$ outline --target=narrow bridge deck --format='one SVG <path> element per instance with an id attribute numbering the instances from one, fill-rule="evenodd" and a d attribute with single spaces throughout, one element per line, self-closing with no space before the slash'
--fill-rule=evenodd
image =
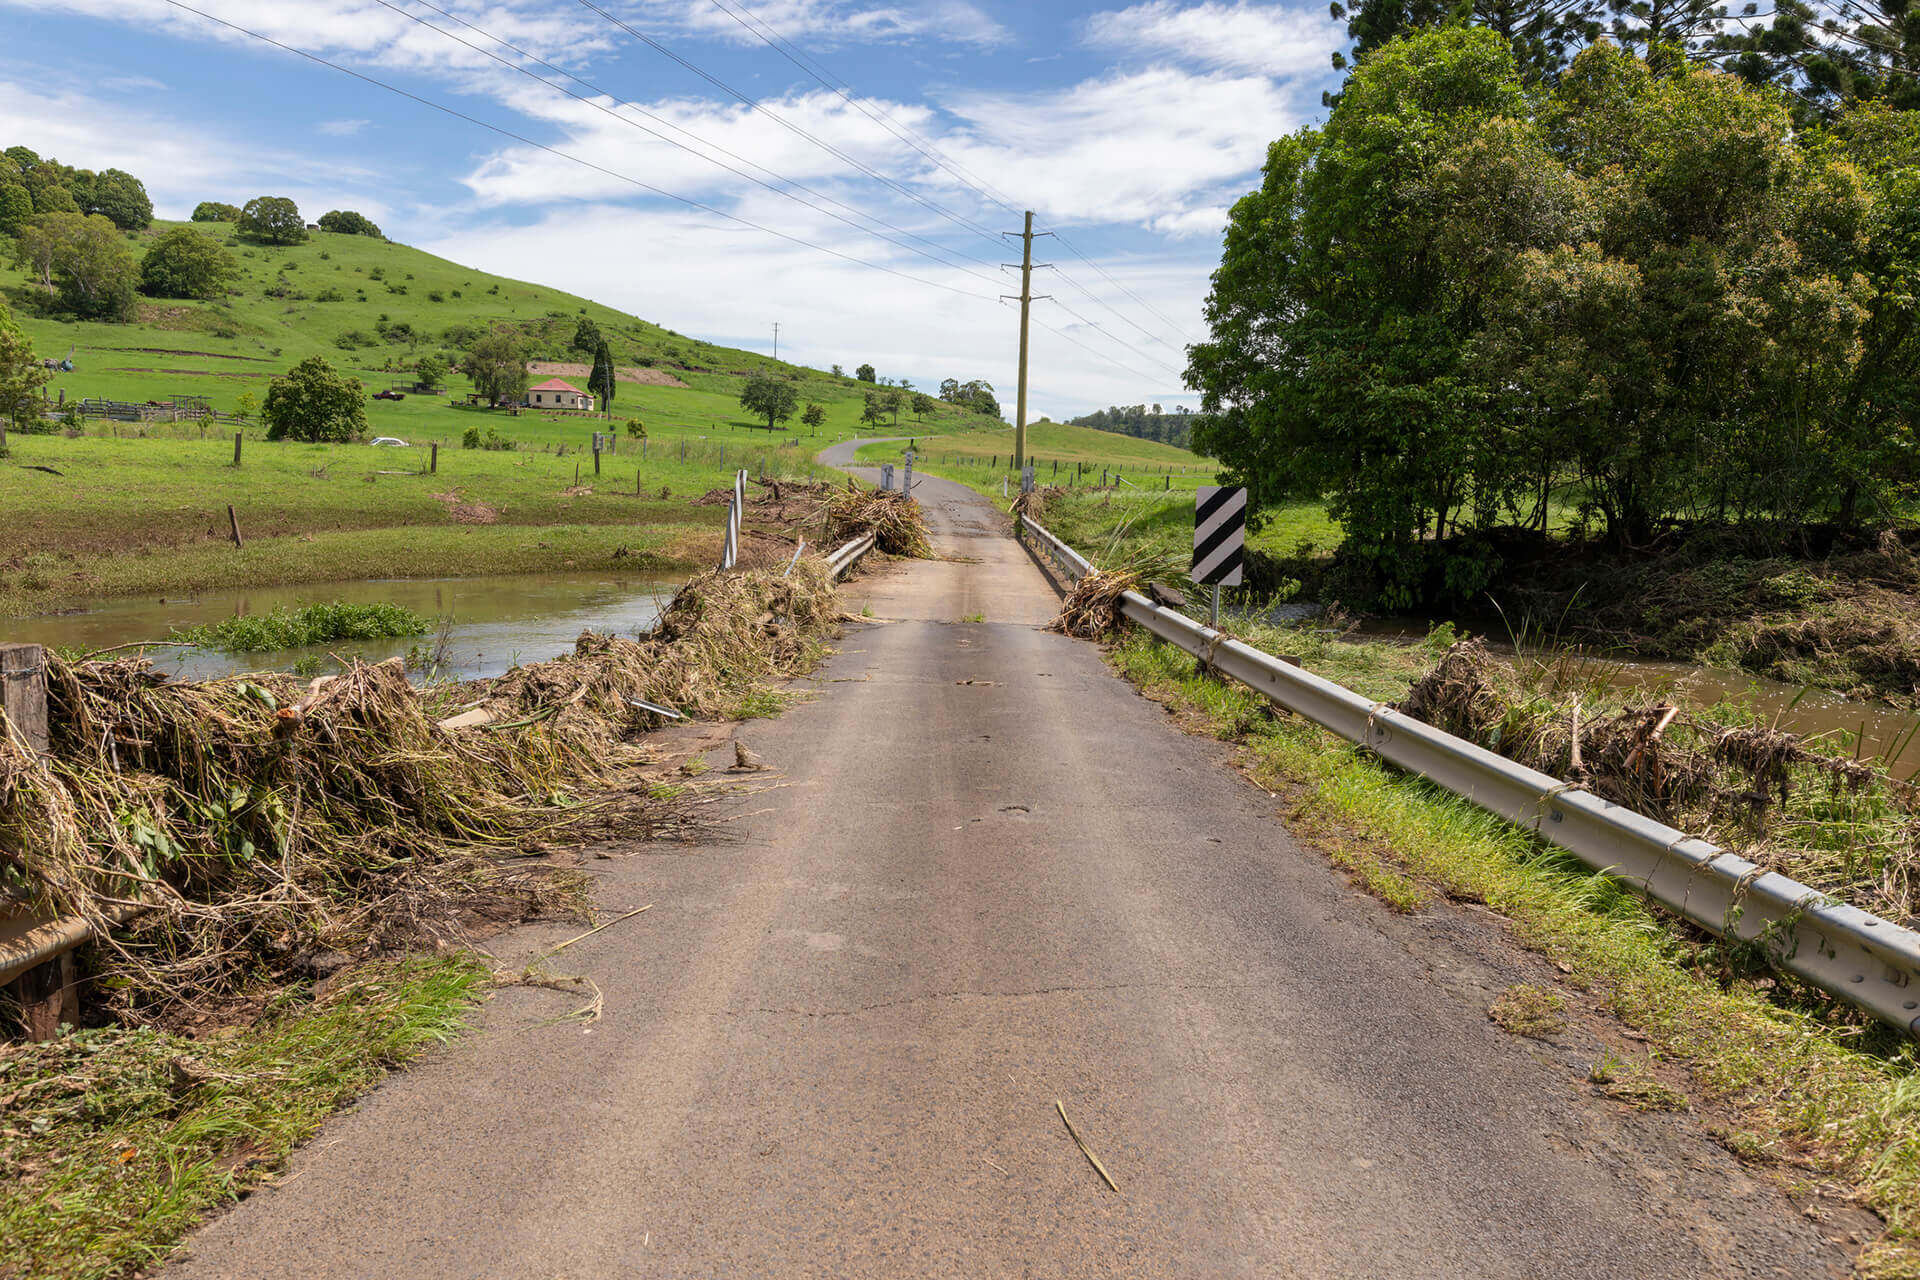
<path id="1" fill-rule="evenodd" d="M 607 998 L 597 1024 L 550 1024 L 577 1000 L 509 988 L 488 1007 L 480 1034 L 391 1083 L 321 1133 L 281 1188 L 260 1193 L 194 1238 L 182 1276 L 1287 1276 L 1632 1277 L 1844 1274 L 1844 1257 L 1769 1184 L 1750 1177 L 1687 1116 L 1639 1115 L 1577 1089 L 1568 1062 L 1487 1022 L 1491 995 L 1539 972 L 1486 915 L 1444 908 L 1405 919 L 1358 893 L 1289 836 L 1273 801 L 1223 766 L 1220 744 L 1184 735 L 1105 668 L 1095 647 L 1040 630 L 1056 600 L 984 501 L 957 485 L 922 478 L 946 561 L 898 566 L 853 589 L 879 622 L 851 627 L 806 705 L 738 733 L 786 783 L 742 803 L 728 843 L 704 850 L 612 848 L 595 864 L 608 910 L 655 902 L 655 910 L 570 948 L 554 967 L 593 978 Z M 1056 1098 L 1121 1186 L 1107 1191 L 1059 1124 Z M 513 964 L 566 932 L 549 928 L 504 939 L 502 961 Z"/>

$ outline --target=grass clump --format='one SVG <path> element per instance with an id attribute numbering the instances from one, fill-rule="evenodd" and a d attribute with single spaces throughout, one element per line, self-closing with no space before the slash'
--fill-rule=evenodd
<path id="1" fill-rule="evenodd" d="M 1608 1055 L 1590 1065 L 1588 1079 L 1605 1095 L 1641 1111 L 1681 1110 L 1687 1106 L 1687 1098 L 1683 1093 L 1655 1077 L 1646 1067 Z"/>
<path id="2" fill-rule="evenodd" d="M 396 603 L 346 603 L 335 601 L 291 609 L 283 607 L 262 615 L 242 615 L 174 632 L 174 638 L 205 647 L 231 652 L 267 652 L 339 642 L 428 635 L 434 625 L 426 618 Z"/>
<path id="3" fill-rule="evenodd" d="M 47 1043 L 0 1045 L 0 1275 L 68 1280 L 115 1276 L 155 1263 L 212 1207 L 255 1186 L 338 1106 L 365 1091 L 388 1071 L 458 1033 L 488 973 L 467 959 L 439 958 L 367 965 L 341 977 L 317 1000 L 305 989 L 288 993 L 260 1022 L 231 1034 L 196 1040 L 151 1027 L 81 1029 Z"/>
<path id="4" fill-rule="evenodd" d="M 1565 999 L 1558 993 L 1535 985 L 1522 983 L 1507 988 L 1489 1005 L 1488 1016 L 1495 1024 L 1513 1034 L 1538 1039 L 1548 1039 L 1565 1029 Z"/>

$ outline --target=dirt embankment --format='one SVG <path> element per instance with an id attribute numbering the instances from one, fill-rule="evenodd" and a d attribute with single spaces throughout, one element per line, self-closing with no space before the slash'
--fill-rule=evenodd
<path id="1" fill-rule="evenodd" d="M 1511 565 L 1493 592 L 1511 617 L 1523 615 L 1559 632 L 1559 638 L 1620 646 L 1642 656 L 1676 658 L 1741 669 L 1782 681 L 1830 688 L 1851 698 L 1880 700 L 1902 707 L 1920 706 L 1920 562 L 1910 545 L 1920 533 L 1888 530 L 1867 545 L 1837 548 L 1823 558 L 1758 555 L 1706 539 L 1660 554 L 1624 559 L 1545 558 Z"/>
<path id="2" fill-rule="evenodd" d="M 647 385 L 676 388 L 684 388 L 688 385 L 672 374 L 658 369 L 623 366 L 616 368 L 616 381 Z M 528 366 L 531 375 L 542 377 L 585 378 L 591 374 L 591 366 L 583 363 L 544 361 L 531 361 Z"/>

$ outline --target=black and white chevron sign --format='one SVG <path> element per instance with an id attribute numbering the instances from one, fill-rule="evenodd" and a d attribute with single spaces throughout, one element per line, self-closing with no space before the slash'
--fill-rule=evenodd
<path id="1" fill-rule="evenodd" d="M 1245 488 L 1201 486 L 1197 489 L 1192 578 L 1197 585 L 1241 586 L 1244 555 L 1244 540 L 1247 498 Z"/>

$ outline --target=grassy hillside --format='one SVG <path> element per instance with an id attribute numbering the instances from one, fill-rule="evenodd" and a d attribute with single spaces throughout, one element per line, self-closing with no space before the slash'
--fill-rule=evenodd
<path id="1" fill-rule="evenodd" d="M 1058 462 L 1063 483 L 1069 464 L 1087 464 L 1095 468 L 1116 468 L 1127 474 L 1173 475 L 1178 483 L 1209 482 L 1214 470 L 1211 460 L 1184 449 L 1126 435 L 1062 423 L 1040 422 L 1028 425 L 1027 451 L 1042 472 L 1042 482 L 1052 479 L 1053 463 Z M 983 467 L 1010 470 L 1014 439 L 1014 429 L 999 422 L 984 424 L 976 415 L 960 419 L 935 422 L 914 429 L 925 466 Z M 862 462 L 896 460 L 903 444 L 865 445 L 857 455 Z M 909 435 L 907 429 L 885 434 Z"/>
<path id="2" fill-rule="evenodd" d="M 536 358 L 579 361 L 566 346 L 583 314 L 600 326 L 618 364 L 674 376 L 684 387 L 620 383 L 612 418 L 623 437 L 596 480 L 588 444 L 599 418 L 468 407 L 466 379 L 452 374 L 443 394 L 367 403 L 371 430 L 422 446 L 404 451 L 358 445 L 268 444 L 258 426 L 246 427 L 242 466 L 232 467 L 232 427 L 86 421 L 80 435 L 13 435 L 13 456 L 0 466 L 0 617 L 76 607 L 108 594 L 190 591 L 220 585 L 320 582 L 370 575 L 433 576 L 560 567 L 652 573 L 677 564 L 705 564 L 717 551 L 721 509 L 690 504 L 741 465 L 787 474 L 806 473 L 818 448 L 858 431 L 866 385 L 695 340 L 573 295 L 465 268 L 414 249 L 365 237 L 315 232 L 308 244 L 276 248 L 233 241 L 244 277 L 221 303 L 143 301 L 133 324 L 73 322 L 42 313 L 43 292 L 16 268 L 0 268 L 0 290 L 43 357 L 74 355 L 75 371 L 56 375 L 49 394 L 146 402 L 204 394 L 219 411 L 236 412 L 244 392 L 263 402 L 272 378 L 307 356 L 320 354 L 376 390 L 411 379 L 399 372 L 425 353 L 456 352 L 468 334 L 502 322 L 519 328 Z M 763 367 L 795 375 L 801 402 L 821 403 L 828 417 L 817 430 L 792 420 L 771 434 L 746 416 L 736 400 L 746 373 Z M 942 405 L 922 423 L 903 412 L 898 432 L 952 430 L 974 417 Z M 506 451 L 461 449 L 469 426 L 514 446 Z M 236 552 L 228 543 L 226 505 L 236 506 L 248 545 Z M 646 455 L 623 432 L 628 417 L 646 424 Z M 426 443 L 440 443 L 438 474 L 427 475 Z M 170 225 L 131 235 L 136 252 Z"/>
<path id="3" fill-rule="evenodd" d="M 227 239 L 243 271 L 231 297 L 216 303 L 142 299 L 135 323 L 70 322 L 40 314 L 45 297 L 27 273 L 0 265 L 0 290 L 41 355 L 59 358 L 73 348 L 76 369 L 50 383 L 50 395 L 164 401 L 176 393 L 210 396 L 214 408 L 231 413 L 246 390 L 262 400 L 272 377 L 309 355 L 320 354 L 376 391 L 389 385 L 422 354 L 457 351 L 472 335 L 500 323 L 519 329 L 534 357 L 577 362 L 588 358 L 566 348 L 581 317 L 592 318 L 607 339 L 617 364 L 651 369 L 686 383 L 685 389 L 621 383 L 613 408 L 616 417 L 636 416 L 670 429 L 711 429 L 743 416 L 735 399 L 745 374 L 764 368 L 798 376 L 800 396 L 823 404 L 843 432 L 857 422 L 864 384 L 792 366 L 755 353 L 705 343 L 571 294 L 474 270 L 403 245 L 360 236 L 315 231 L 304 245 L 261 246 L 233 237 L 228 224 L 158 223 L 128 237 L 136 257 L 161 233 L 184 224 Z M 369 420 L 376 432 L 457 439 L 466 424 L 437 413 L 446 399 L 410 397 L 407 401 L 369 403 Z M 459 397 L 470 388 L 455 374 L 446 390 Z"/>

